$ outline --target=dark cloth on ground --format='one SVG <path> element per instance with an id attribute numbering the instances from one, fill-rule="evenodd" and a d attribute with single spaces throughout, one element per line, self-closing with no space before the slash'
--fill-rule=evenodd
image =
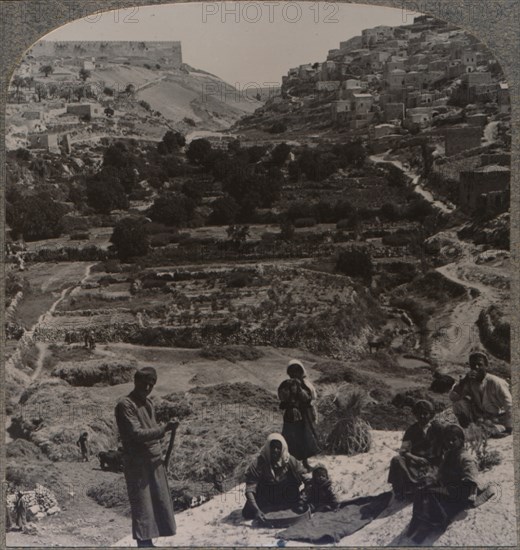
<path id="1" fill-rule="evenodd" d="M 336 512 L 316 512 L 311 518 L 302 520 L 295 525 L 279 533 L 276 537 L 286 540 L 292 540 L 320 544 L 337 543 L 343 538 L 354 533 L 375 519 L 388 505 L 392 496 L 392 492 L 386 492 L 375 496 L 362 497 L 340 503 L 340 509 Z"/>
<path id="2" fill-rule="evenodd" d="M 127 396 L 121 399 L 116 406 L 116 419 L 123 447 L 124 471 L 132 514 L 132 531 L 134 539 L 143 540 L 151 539 L 161 536 L 170 536 L 176 534 L 176 527 L 172 502 L 162 457 L 161 440 L 165 430 L 157 425 L 153 404 L 149 399 L 142 399 L 133 391 Z"/>
<path id="3" fill-rule="evenodd" d="M 316 415 L 313 404 L 312 392 L 306 385 L 304 381 L 292 379 L 287 379 L 278 387 L 278 394 L 280 401 L 280 409 L 284 410 L 283 426 L 282 434 L 287 442 L 290 454 L 299 460 L 304 460 L 319 453 L 320 449 L 315 429 Z"/>

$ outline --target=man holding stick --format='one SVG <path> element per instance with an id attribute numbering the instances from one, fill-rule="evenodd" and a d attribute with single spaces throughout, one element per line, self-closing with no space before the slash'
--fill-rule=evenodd
<path id="1" fill-rule="evenodd" d="M 171 496 L 166 475 L 167 461 L 170 455 L 178 422 L 170 420 L 167 424 L 157 425 L 153 403 L 148 398 L 157 380 L 157 375 L 154 367 L 145 367 L 135 373 L 134 381 L 135 387 L 131 393 L 118 401 L 115 411 L 116 419 L 123 447 L 124 463 L 124 471 L 132 516 L 132 533 L 138 547 L 153 547 L 152 539 L 161 536 L 173 536 L 176 532 L 176 527 Z M 169 430 L 172 434 L 166 460 L 163 462 L 161 440 Z"/>

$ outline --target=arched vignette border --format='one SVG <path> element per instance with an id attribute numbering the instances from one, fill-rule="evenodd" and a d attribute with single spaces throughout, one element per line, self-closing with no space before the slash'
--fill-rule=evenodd
<path id="1" fill-rule="evenodd" d="M 511 361 L 513 394 L 516 405 L 514 412 L 515 437 L 514 441 L 515 465 L 515 481 L 517 512 L 517 533 L 520 537 L 520 377 L 515 365 L 520 365 L 520 307 L 514 307 L 520 304 L 520 66 L 520 2 L 516 0 L 334 0 L 338 2 L 389 7 L 402 10 L 404 24 L 408 15 L 417 12 L 432 15 L 462 28 L 488 47 L 502 67 L 509 83 L 512 111 L 511 115 L 512 137 L 511 166 L 511 248 L 513 262 L 511 296 L 513 307 L 512 353 Z M 158 6 L 163 4 L 188 3 L 165 0 L 0 0 L 0 217 L 0 252 L 3 263 L 5 215 L 4 191 L 6 178 L 5 157 L 5 116 L 7 88 L 13 72 L 27 49 L 52 30 L 78 19 L 104 11 L 142 6 Z M 1 433 L 0 469 L 1 480 L 5 478 L 5 432 Z M 5 426 L 5 392 L 0 392 L 0 422 Z M 4 356 L 0 356 L 0 387 L 5 388 Z M 3 269 L 0 273 L 0 299 L 4 299 L 4 278 Z M 0 314 L 0 338 L 4 342 L 3 308 Z M 5 540 L 4 526 L 2 522 L 0 536 Z M 246 3 L 251 0 L 235 0 Z M 314 0 L 299 0 L 306 3 Z"/>

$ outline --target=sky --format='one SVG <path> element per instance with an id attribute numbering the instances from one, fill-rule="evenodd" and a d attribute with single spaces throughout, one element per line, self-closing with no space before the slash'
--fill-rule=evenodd
<path id="1" fill-rule="evenodd" d="M 325 60 L 329 49 L 337 48 L 340 42 L 360 34 L 363 29 L 383 24 L 394 26 L 412 23 L 414 14 L 399 9 L 373 6 L 316 2 L 282 2 L 253 1 L 249 2 L 210 2 L 139 7 L 103 12 L 74 21 L 46 35 L 46 40 L 121 40 L 152 41 L 177 40 L 182 42 L 183 61 L 193 67 L 211 72 L 229 83 L 238 87 L 253 83 L 263 86 L 281 82 L 281 78 L 290 68 L 301 64 Z"/>

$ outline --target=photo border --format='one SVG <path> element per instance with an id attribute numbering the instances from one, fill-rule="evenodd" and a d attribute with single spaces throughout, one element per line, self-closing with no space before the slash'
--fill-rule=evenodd
<path id="1" fill-rule="evenodd" d="M 517 365 L 511 372 L 514 407 L 514 459 L 517 538 L 520 545 L 520 391 L 518 367 L 520 360 L 520 268 L 519 260 L 520 244 L 520 17 L 520 2 L 516 0 L 334 0 L 340 3 L 387 7 L 402 9 L 404 25 L 406 14 L 417 12 L 430 15 L 458 26 L 475 37 L 490 49 L 501 65 L 509 85 L 511 104 L 511 127 L 512 135 L 511 158 L 511 298 L 512 302 L 511 349 L 511 365 Z M 196 0 L 181 1 L 171 0 L 0 0 L 0 243 L 2 264 L 4 260 L 6 157 L 5 143 L 7 90 L 11 77 L 27 49 L 49 32 L 75 20 L 112 10 L 144 6 L 159 6 L 165 4 L 188 3 Z M 0 357 L 0 421 L 5 427 L 5 381 L 4 356 Z M 0 437 L 0 479 L 5 480 L 5 428 Z M 0 338 L 3 344 L 5 338 L 4 313 L 3 308 L 1 314 Z M 0 274 L 0 296 L 4 304 L 4 269 Z M 0 540 L 5 541 L 5 526 L 3 520 L 0 526 Z M 315 0 L 298 0 L 304 2 L 312 2 Z M 211 0 L 214 4 L 223 0 Z M 234 0 L 246 3 L 250 0 Z"/>

